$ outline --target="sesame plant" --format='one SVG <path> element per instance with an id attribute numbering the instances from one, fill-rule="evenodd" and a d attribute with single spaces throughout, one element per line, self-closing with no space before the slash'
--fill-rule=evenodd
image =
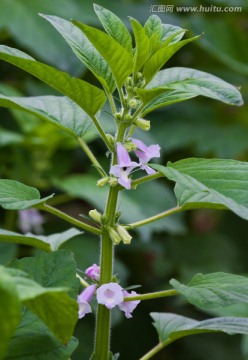
<path id="1" fill-rule="evenodd" d="M 246 162 L 226 159 L 189 158 L 166 164 L 158 164 L 160 156 L 160 144 L 146 144 L 137 137 L 137 130 L 152 131 L 148 115 L 156 109 L 187 100 L 200 95 L 235 106 L 240 106 L 243 102 L 239 91 L 236 87 L 213 75 L 197 70 L 182 67 L 164 68 L 168 60 L 182 47 L 193 41 L 199 40 L 200 35 L 184 39 L 186 30 L 174 25 L 163 24 L 158 16 L 152 14 L 143 26 L 135 18 L 130 18 L 131 33 L 118 17 L 110 11 L 95 4 L 94 9 L 104 29 L 100 30 L 74 20 L 70 22 L 55 16 L 41 15 L 59 32 L 75 54 L 88 68 L 100 83 L 98 87 L 38 61 L 21 51 L 7 46 L 0 45 L 0 59 L 14 65 L 31 74 L 63 94 L 63 96 L 12 97 L 0 94 L 0 106 L 25 111 L 35 115 L 63 130 L 76 139 L 99 176 L 96 187 L 108 192 L 104 204 L 89 212 L 90 221 L 84 217 L 79 220 L 48 204 L 54 194 L 42 197 L 37 189 L 11 179 L 0 179 L 0 204 L 4 209 L 22 211 L 21 223 L 33 218 L 35 226 L 40 226 L 37 210 L 49 213 L 62 219 L 73 227 L 61 233 L 47 236 L 32 234 L 27 226 L 25 235 L 1 229 L 0 241 L 30 245 L 42 251 L 37 256 L 14 260 L 5 266 L 1 266 L 0 279 L 0 359 L 20 358 L 31 359 L 70 359 L 77 345 L 77 339 L 73 336 L 75 325 L 91 312 L 95 313 L 95 337 L 91 360 L 105 360 L 122 358 L 121 354 L 111 353 L 111 310 L 116 307 L 128 319 L 136 316 L 133 312 L 140 302 L 163 297 L 180 297 L 197 307 L 206 311 L 241 303 L 248 303 L 248 279 L 244 276 L 225 273 L 196 274 L 186 285 L 172 278 L 166 289 L 151 293 L 142 293 L 142 286 L 125 288 L 120 277 L 114 273 L 114 249 L 119 245 L 131 246 L 135 240 L 135 229 L 188 209 L 211 208 L 231 211 L 243 219 L 248 219 L 248 166 Z M 148 360 L 169 344 L 180 338 L 199 333 L 222 332 L 229 334 L 248 334 L 248 319 L 239 317 L 215 317 L 200 321 L 172 313 L 154 313 L 150 314 L 160 339 L 150 351 L 142 356 L 139 360 Z M 125 192 L 132 192 L 157 178 L 164 178 L 174 183 L 175 206 L 142 220 L 125 223 L 122 219 L 121 198 Z M 83 231 L 91 233 L 100 241 L 99 263 L 78 271 L 72 252 L 60 249 L 63 243 Z M 109 167 L 105 168 L 84 139 L 87 129 L 93 124 L 104 145 Z M 107 103 L 111 116 L 111 131 L 106 132 L 102 122 L 103 108 Z M 146 203 L 152 202 L 152 195 Z"/>

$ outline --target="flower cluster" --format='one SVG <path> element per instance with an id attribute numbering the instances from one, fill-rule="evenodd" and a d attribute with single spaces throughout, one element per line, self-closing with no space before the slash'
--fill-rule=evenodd
<path id="1" fill-rule="evenodd" d="M 118 180 L 118 183 L 127 189 L 131 189 L 131 179 L 128 177 L 135 168 L 139 168 L 146 171 L 148 175 L 149 174 L 153 174 L 156 172 L 152 168 L 147 165 L 150 160 L 155 157 L 160 157 L 160 145 L 152 145 L 147 147 L 143 142 L 137 139 L 131 138 L 132 142 L 135 146 L 135 155 L 139 158 L 139 163 L 132 161 L 127 150 L 124 145 L 119 142 L 118 141 L 116 150 L 117 154 L 117 164 L 112 166 L 110 170 L 110 174 L 115 176 Z"/>
<path id="2" fill-rule="evenodd" d="M 139 304 L 140 300 L 130 301 L 124 301 L 124 298 L 137 295 L 137 294 L 134 290 L 130 293 L 122 288 L 119 284 L 112 282 L 101 285 L 99 288 L 96 283 L 92 285 L 87 286 L 79 296 L 77 300 L 79 307 L 78 315 L 80 319 L 84 317 L 87 313 L 91 313 L 92 311 L 90 303 L 96 293 L 96 298 L 98 303 L 104 305 L 109 309 L 112 309 L 116 306 L 125 313 L 126 318 L 130 318 L 133 316 L 131 314 L 138 304 Z M 100 269 L 98 265 L 94 264 L 91 267 L 87 268 L 85 272 L 92 280 L 99 281 Z"/>

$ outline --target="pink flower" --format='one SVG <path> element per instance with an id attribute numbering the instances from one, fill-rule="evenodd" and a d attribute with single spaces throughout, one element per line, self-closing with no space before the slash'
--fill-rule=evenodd
<path id="1" fill-rule="evenodd" d="M 118 306 L 120 310 L 125 312 L 125 317 L 127 318 L 131 318 L 132 316 L 131 314 L 133 311 L 137 306 L 140 302 L 140 300 L 135 300 L 133 301 L 124 301 L 120 304 Z M 125 290 L 123 290 L 123 293 L 124 297 L 134 296 L 138 294 L 134 291 L 133 291 L 130 293 L 129 293 Z"/>
<path id="2" fill-rule="evenodd" d="M 38 210 L 34 209 L 27 209 L 25 210 L 20 210 L 18 213 L 19 220 L 18 218 L 19 227 L 23 233 L 26 233 L 34 231 L 35 233 L 39 234 L 43 233 L 42 224 L 44 223 L 44 219 L 42 215 L 40 214 Z"/>
<path id="3" fill-rule="evenodd" d="M 119 142 L 117 144 L 117 160 L 118 164 L 117 165 L 113 165 L 110 170 L 110 173 L 118 178 L 118 183 L 127 189 L 131 189 L 131 181 L 128 177 L 134 168 L 139 166 L 140 165 L 136 162 L 131 161 L 128 152 L 124 146 Z"/>
<path id="4" fill-rule="evenodd" d="M 79 319 L 83 318 L 87 313 L 91 313 L 92 311 L 91 307 L 89 303 L 92 299 L 95 293 L 97 287 L 96 283 L 85 288 L 85 290 L 79 295 L 78 296 L 77 300 L 79 307 L 78 315 Z"/>
<path id="5" fill-rule="evenodd" d="M 93 280 L 99 281 L 100 277 L 100 267 L 98 265 L 94 264 L 85 270 L 85 274 L 91 278 Z"/>
<path id="6" fill-rule="evenodd" d="M 145 170 L 148 174 L 153 174 L 157 172 L 147 165 L 147 164 L 152 158 L 156 157 L 160 157 L 160 146 L 156 144 L 157 145 L 151 145 L 148 147 L 141 141 L 137 139 L 132 139 L 133 143 L 135 144 L 137 149 L 135 151 L 136 156 L 139 158 L 140 164 L 141 169 Z"/>
<path id="7" fill-rule="evenodd" d="M 110 282 L 111 283 L 104 284 L 98 288 L 96 294 L 98 303 L 104 305 L 109 309 L 111 309 L 118 305 L 122 303 L 124 298 L 122 289 L 120 285 L 119 284 Z"/>

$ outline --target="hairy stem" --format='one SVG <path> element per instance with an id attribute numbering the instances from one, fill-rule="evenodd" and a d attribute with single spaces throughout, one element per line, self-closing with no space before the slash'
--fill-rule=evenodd
<path id="1" fill-rule="evenodd" d="M 40 205 L 36 205 L 35 208 L 48 212 L 80 228 L 88 231 L 95 234 L 99 234 L 98 235 L 102 233 L 101 229 L 94 227 L 88 224 L 78 220 L 55 208 L 46 204 L 38 204 Z"/>
<path id="2" fill-rule="evenodd" d="M 78 141 L 83 150 L 97 170 L 101 176 L 106 177 L 107 175 L 102 167 L 92 152 L 88 146 L 82 138 L 78 137 Z"/>
<path id="3" fill-rule="evenodd" d="M 157 292 L 142 294 L 133 296 L 129 296 L 124 298 L 124 301 L 144 300 L 148 300 L 157 298 L 173 296 L 178 295 L 177 291 L 173 289 L 169 290 L 166 290 Z"/>
<path id="4" fill-rule="evenodd" d="M 130 224 L 124 227 L 127 229 L 127 230 L 142 226 L 158 220 L 178 212 L 182 211 L 182 207 L 178 206 L 175 207 L 153 216 L 140 221 L 135 222 Z"/>

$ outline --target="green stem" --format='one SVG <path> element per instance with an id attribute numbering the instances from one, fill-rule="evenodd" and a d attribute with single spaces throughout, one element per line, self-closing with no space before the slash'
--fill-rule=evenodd
<path id="1" fill-rule="evenodd" d="M 82 138 L 78 137 L 78 141 L 80 144 L 80 145 L 92 163 L 101 176 L 106 177 L 107 175 L 106 173 L 94 155 L 88 146 Z"/>
<path id="2" fill-rule="evenodd" d="M 127 230 L 142 226 L 158 220 L 173 214 L 182 211 L 182 207 L 178 206 L 177 206 L 173 208 L 165 211 L 156 215 L 134 223 L 132 223 L 124 227 L 127 229 Z"/>
<path id="3" fill-rule="evenodd" d="M 148 360 L 150 359 L 156 354 L 160 351 L 166 346 L 170 344 L 173 340 L 168 340 L 164 342 L 161 342 L 158 344 L 146 354 L 141 358 L 138 360 Z"/>
<path id="4" fill-rule="evenodd" d="M 76 274 L 76 276 L 79 280 L 81 285 L 86 288 L 87 287 L 90 285 L 78 274 Z"/>
<path id="5" fill-rule="evenodd" d="M 133 296 L 129 296 L 124 298 L 124 301 L 144 300 L 148 300 L 157 298 L 173 296 L 178 295 L 177 291 L 173 289 L 169 290 L 166 290 L 157 292 L 142 294 Z"/>
<path id="6" fill-rule="evenodd" d="M 72 224 L 78 227 L 88 231 L 95 234 L 99 234 L 98 235 L 102 233 L 102 230 L 98 228 L 92 226 L 76 219 L 53 207 L 46 204 L 38 204 L 40 205 L 36 205 L 35 208 L 48 212 Z"/>
<path id="7" fill-rule="evenodd" d="M 136 188 L 138 186 L 142 184 L 159 178 L 165 176 L 160 173 L 161 172 L 156 172 L 155 174 L 149 175 L 143 177 L 132 181 L 132 187 Z"/>
<path id="8" fill-rule="evenodd" d="M 99 304 L 97 314 L 96 327 L 95 342 L 94 355 L 93 359 L 100 360 L 109 360 L 110 348 L 111 315 L 109 310 L 104 306 Z M 113 272 L 114 246 L 112 241 L 109 236 L 107 229 L 103 228 L 101 247 L 101 254 L 100 267 L 101 271 L 100 276 L 100 284 L 108 283 L 112 281 Z M 105 214 L 106 221 L 108 226 L 114 226 L 115 222 L 115 215 L 118 196 L 118 189 L 115 187 L 110 188 L 106 207 Z"/>
<path id="9" fill-rule="evenodd" d="M 113 149 L 113 148 L 108 139 L 105 133 L 99 123 L 95 116 L 92 116 L 91 118 L 95 125 L 98 131 L 106 145 L 111 152 Z"/>

